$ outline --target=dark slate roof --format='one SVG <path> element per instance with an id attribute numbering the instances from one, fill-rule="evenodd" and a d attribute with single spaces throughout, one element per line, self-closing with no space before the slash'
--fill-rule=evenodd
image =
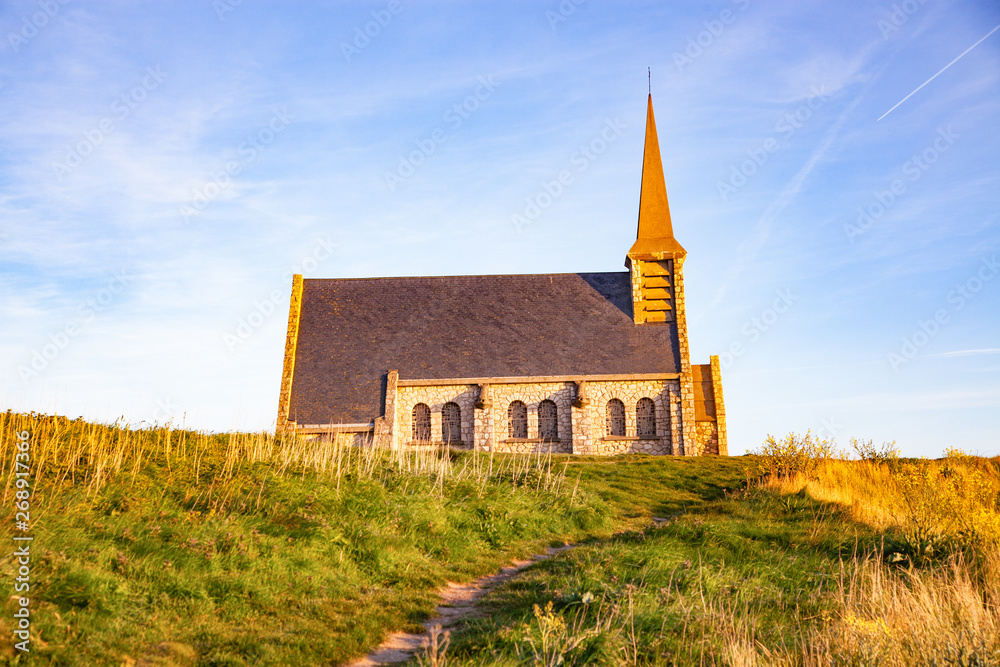
<path id="1" fill-rule="evenodd" d="M 304 280 L 289 418 L 300 424 L 366 423 L 383 413 L 386 375 L 391 368 L 399 371 L 400 379 L 427 379 L 651 373 L 677 373 L 679 364 L 675 323 L 634 325 L 628 272 L 608 273 Z"/>

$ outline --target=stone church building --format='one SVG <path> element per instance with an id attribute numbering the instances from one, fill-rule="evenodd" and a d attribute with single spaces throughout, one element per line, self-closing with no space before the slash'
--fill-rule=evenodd
<path id="1" fill-rule="evenodd" d="M 703 365 L 690 364 L 683 277 L 685 250 L 674 237 L 650 96 L 648 104 L 637 236 L 625 259 L 626 272 L 305 280 L 294 275 L 277 424 L 278 430 L 322 437 L 347 437 L 360 444 L 374 440 L 393 448 L 443 445 L 501 452 L 554 452 L 601 455 L 635 452 L 666 455 L 727 454 L 726 424 L 718 356 Z"/>

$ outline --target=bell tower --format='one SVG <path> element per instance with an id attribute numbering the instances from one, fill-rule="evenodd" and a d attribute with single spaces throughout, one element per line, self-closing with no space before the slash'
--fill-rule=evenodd
<path id="1" fill-rule="evenodd" d="M 686 251 L 674 238 L 656 129 L 651 94 L 647 106 L 646 129 L 637 235 L 636 241 L 628 252 L 625 264 L 631 275 L 633 302 L 633 315 L 635 324 L 677 322 L 678 310 L 683 308 L 683 300 L 678 302 L 677 281 Z"/>
<path id="2" fill-rule="evenodd" d="M 694 386 L 690 361 L 684 297 L 683 264 L 687 253 L 674 237 L 655 123 L 651 94 L 648 99 L 639 213 L 636 240 L 627 254 L 625 264 L 630 272 L 634 323 L 638 326 L 674 326 L 677 333 L 680 379 L 680 406 L 682 414 L 682 436 L 685 454 L 692 454 L 696 435 Z"/>

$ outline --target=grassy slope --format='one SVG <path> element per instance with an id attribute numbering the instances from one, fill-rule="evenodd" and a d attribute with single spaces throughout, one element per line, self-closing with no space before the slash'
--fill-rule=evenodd
<path id="1" fill-rule="evenodd" d="M 455 455 L 448 467 L 380 455 L 353 469 L 328 451 L 305 467 L 280 458 L 281 443 L 249 439 L 237 448 L 230 437 L 63 425 L 47 430 L 33 421 L 41 483 L 32 500 L 34 542 L 32 566 L 33 656 L 38 664 L 338 664 L 370 650 L 391 630 L 414 627 L 431 613 L 443 582 L 471 579 L 556 541 L 581 541 L 579 548 L 536 568 L 491 596 L 492 614 L 453 639 L 448 664 L 520 664 L 543 646 L 577 664 L 751 664 L 755 658 L 775 663 L 801 649 L 802 637 L 842 612 L 842 558 L 872 550 L 883 538 L 836 505 L 768 488 L 745 493 L 745 459 L 626 456 L 618 459 L 553 457 L 551 468 L 542 460 L 470 454 Z M 101 461 L 116 459 L 122 463 L 99 491 L 94 482 Z M 0 421 L 0 454 L 8 461 L 12 431 Z M 0 641 L 10 642 L 10 613 L 0 616 Z M 0 567 L 4 580 L 13 579 L 14 561 L 4 554 Z M 0 537 L 9 544 L 13 518 L 4 513 Z M 861 638 L 882 636 L 859 620 Z M 665 526 L 648 528 L 653 517 L 669 517 Z M 18 660 L 8 642 L 3 656 Z"/>
<path id="2" fill-rule="evenodd" d="M 33 546 L 32 570 L 33 658 L 42 664 L 127 664 L 163 654 L 179 664 L 333 664 L 368 651 L 391 629 L 412 628 L 436 606 L 435 590 L 449 580 L 468 580 L 553 543 L 611 531 L 615 524 L 615 510 L 582 489 L 574 492 L 554 475 L 546 476 L 545 460 L 529 462 L 516 474 L 497 456 L 493 474 L 442 476 L 409 472 L 385 455 L 372 463 L 370 473 L 344 472 L 340 477 L 276 469 L 273 463 L 243 464 L 227 476 L 226 437 L 201 438 L 198 449 L 179 456 L 180 439 L 195 435 L 173 432 L 172 459 L 148 449 L 138 466 L 124 468 L 96 493 L 87 492 L 85 471 L 95 456 L 81 455 L 75 468 L 48 464 L 48 482 L 32 497 Z M 4 612 L 0 625 L 5 659 L 19 659 L 11 646 L 10 614 Z M 99 435 L 107 440 L 163 437 L 104 428 Z M 7 582 L 14 580 L 15 561 L 5 553 L 0 571 Z M 13 518 L 5 511 L 0 538 L 9 545 Z M 60 448 L 84 436 L 70 428 Z M 459 454 L 451 467 L 456 469 L 476 459 Z"/>
<path id="3" fill-rule="evenodd" d="M 745 460 L 725 457 L 707 457 L 693 458 L 629 455 L 618 457 L 572 457 L 566 474 L 570 477 L 579 476 L 582 487 L 617 509 L 623 517 L 669 517 L 683 511 L 688 511 L 708 501 L 720 499 L 745 485 Z"/>
<path id="4" fill-rule="evenodd" d="M 556 560 L 539 565 L 510 586 L 493 593 L 486 603 L 493 606 L 489 617 L 473 622 L 465 632 L 455 638 L 451 653 L 462 664 L 519 664 L 518 653 L 530 655 L 529 637 L 540 646 L 541 623 L 533 608 L 553 602 L 553 611 L 569 621 L 583 610 L 582 598 L 589 593 L 595 597 L 582 628 L 594 628 L 599 606 L 605 618 L 613 614 L 608 630 L 567 654 L 576 659 L 568 664 L 633 664 L 660 665 L 683 664 L 740 664 L 726 653 L 738 623 L 753 627 L 753 638 L 768 647 L 779 647 L 805 625 L 831 615 L 835 604 L 826 593 L 836 584 L 841 558 L 876 545 L 876 533 L 801 495 L 783 500 L 772 494 L 762 494 L 749 501 L 745 498 L 712 500 L 713 467 L 721 467 L 722 461 L 710 461 L 702 469 L 708 478 L 699 479 L 708 493 L 705 502 L 689 506 L 688 511 L 665 524 L 644 532 L 632 531 L 586 544 Z"/>
<path id="5" fill-rule="evenodd" d="M 989 566 L 990 555 L 981 551 L 983 542 L 952 542 L 956 550 L 918 561 L 918 548 L 898 552 L 907 541 L 906 526 L 876 528 L 856 520 L 857 506 L 814 500 L 804 482 L 753 487 L 733 494 L 720 492 L 720 487 L 732 487 L 742 462 L 733 459 L 655 460 L 636 459 L 601 477 L 589 468 L 590 490 L 637 514 L 645 510 L 662 515 L 682 508 L 684 513 L 651 530 L 626 532 L 585 544 L 555 560 L 543 563 L 483 600 L 491 611 L 452 638 L 447 665 L 807 665 L 854 664 L 975 666 L 1000 663 L 1000 595 L 995 574 L 970 564 L 969 557 Z M 840 478 L 824 488 L 842 495 L 868 482 L 874 470 L 884 487 L 865 491 L 889 499 L 887 469 L 858 462 L 833 462 L 819 479 Z M 949 504 L 945 485 L 925 488 L 938 508 Z M 994 490 L 998 479 L 995 462 L 968 460 L 970 466 L 990 473 Z M 902 472 L 932 464 L 916 461 L 899 463 Z M 953 470 L 938 479 L 950 485 L 959 473 Z M 884 565 L 881 554 L 900 560 L 896 566 Z M 645 485 L 654 479 L 671 486 Z M 970 538 L 967 530 L 956 535 L 959 540 Z M 887 503 L 881 510 L 893 514 L 894 508 Z"/>
<path id="6" fill-rule="evenodd" d="M 205 664 L 308 664 L 340 660 L 367 650 L 390 628 L 409 627 L 432 610 L 436 600 L 432 591 L 449 579 L 472 577 L 492 570 L 543 541 L 601 525 L 596 514 L 529 497 L 510 497 L 491 489 L 478 499 L 472 489 L 447 484 L 443 499 L 412 483 L 407 489 L 372 482 L 344 483 L 339 497 L 329 485 L 307 478 L 265 481 L 260 510 L 219 514 L 188 509 L 183 496 L 158 498 L 152 485 L 120 495 L 110 492 L 39 518 L 35 546 L 45 550 L 31 573 L 38 586 L 34 599 L 41 602 L 34 631 L 46 642 L 37 652 L 55 662 L 107 664 L 140 657 L 165 639 L 185 646 Z"/>
<path id="7" fill-rule="evenodd" d="M 675 512 L 706 494 L 720 494 L 715 478 L 732 488 L 742 476 L 734 462 L 678 461 L 635 458 L 614 466 L 607 459 L 522 461 L 520 471 L 511 471 L 511 457 L 496 457 L 489 475 L 487 455 L 455 455 L 451 471 L 483 465 L 477 475 L 414 473 L 386 456 L 365 474 L 346 472 L 337 477 L 294 466 L 278 471 L 273 463 L 240 462 L 228 473 L 227 437 L 163 431 L 142 432 L 76 423 L 47 424 L 26 420 L 34 426 L 33 475 L 44 472 L 32 499 L 33 547 L 32 569 L 33 659 L 43 664 L 128 664 L 161 659 L 178 664 L 335 664 L 368 651 L 393 629 L 412 628 L 431 613 L 436 601 L 435 590 L 450 580 L 468 580 L 555 542 L 605 537 L 631 523 L 647 523 L 649 515 Z M 122 467 L 96 491 L 94 470 L 117 456 Z M 4 659 L 19 660 L 10 643 L 10 614 L 0 617 Z M 13 458 L 11 428 L 0 429 L 4 459 Z M 14 578 L 15 562 L 5 553 L 0 568 L 6 581 Z M 13 517 L 5 512 L 0 537 L 9 544 Z"/>

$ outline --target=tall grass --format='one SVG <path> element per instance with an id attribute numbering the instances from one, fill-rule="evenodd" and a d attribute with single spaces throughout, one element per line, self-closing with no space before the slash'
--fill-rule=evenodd
<path id="1" fill-rule="evenodd" d="M 864 663 L 903 667 L 918 664 L 960 665 L 967 666 L 995 664 L 1000 655 L 1000 610 L 997 606 L 995 583 L 979 581 L 961 555 L 957 555 L 945 564 L 923 569 L 913 568 L 901 572 L 888 567 L 878 559 L 855 559 L 842 572 L 836 593 L 839 609 L 832 623 L 821 631 L 811 632 L 804 644 L 805 665 L 854 664 Z"/>
<path id="2" fill-rule="evenodd" d="M 987 667 L 1000 661 L 1000 612 L 995 604 L 983 600 L 983 590 L 959 557 L 945 566 L 899 573 L 877 558 L 856 557 L 844 562 L 831 598 L 832 609 L 824 613 L 820 623 L 811 625 L 803 624 L 777 645 L 766 645 L 759 640 L 766 627 L 764 615 L 715 601 L 707 603 L 701 611 L 702 627 L 707 624 L 725 645 L 720 654 L 731 667 L 750 667 L 777 665 L 824 667 L 832 665 L 884 665 L 888 667 L 912 667 L 917 665 L 967 667 Z"/>
<path id="3" fill-rule="evenodd" d="M 934 666 L 981 667 L 998 664 L 1000 657 L 1000 611 L 994 603 L 983 599 L 983 586 L 970 575 L 970 570 L 959 556 L 944 566 L 898 572 L 879 559 L 858 556 L 842 562 L 841 571 L 829 600 L 831 608 L 823 613 L 819 623 L 803 623 L 777 645 L 760 642 L 767 624 L 764 613 L 735 608 L 721 601 L 709 601 L 700 611 L 702 629 L 707 625 L 725 646 L 721 653 L 730 667 L 750 667 L 777 665 L 824 667 L 832 665 L 883 665 L 890 667 Z"/>
<path id="4" fill-rule="evenodd" d="M 892 442 L 875 449 L 870 442 L 852 442 L 862 460 L 849 460 L 832 450 L 810 458 L 806 466 L 788 466 L 772 459 L 785 453 L 762 448 L 762 468 L 768 472 L 760 486 L 785 496 L 804 493 L 815 500 L 845 508 L 850 518 L 884 533 L 882 553 L 856 555 L 842 564 L 835 596 L 837 607 L 826 626 L 797 637 L 801 661 L 786 653 L 782 659 L 792 664 L 985 665 L 1000 660 L 1000 458 L 986 459 L 949 448 L 942 460 L 900 459 Z M 744 645 L 746 638 L 733 636 L 733 645 Z"/>
<path id="5" fill-rule="evenodd" d="M 50 491 L 66 485 L 85 489 L 88 496 L 94 496 L 113 479 L 133 486 L 145 463 L 158 462 L 169 472 L 180 470 L 193 473 L 193 482 L 198 489 L 196 506 L 222 511 L 233 505 L 253 501 L 253 489 L 243 488 L 240 474 L 244 469 L 264 467 L 268 473 L 279 476 L 314 474 L 319 478 L 334 483 L 338 491 L 344 478 L 383 481 L 388 477 L 401 475 L 433 479 L 440 492 L 446 480 L 476 482 L 479 498 L 489 482 L 509 480 L 512 489 L 561 492 L 565 481 L 565 468 L 553 470 L 551 452 L 526 455 L 479 455 L 464 458 L 461 467 L 455 466 L 448 449 L 390 449 L 378 438 L 359 447 L 335 433 L 315 440 L 287 434 L 233 432 L 221 435 L 162 427 L 135 430 L 120 423 L 105 425 L 62 417 L 8 412 L 0 413 L 0 476 L 4 484 L 2 503 L 7 504 L 15 478 L 15 449 L 18 433 L 30 432 L 30 460 L 32 493 L 40 498 L 53 497 Z"/>

